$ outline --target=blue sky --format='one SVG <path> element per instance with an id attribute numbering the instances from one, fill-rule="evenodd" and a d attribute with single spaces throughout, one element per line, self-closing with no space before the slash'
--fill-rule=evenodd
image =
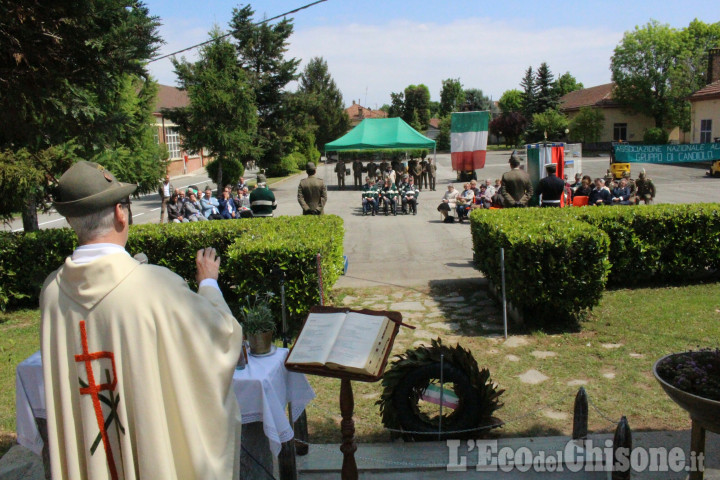
<path id="1" fill-rule="evenodd" d="M 546 61 L 555 75 L 569 71 L 587 87 L 610 82 L 609 60 L 623 33 L 654 19 L 680 29 L 696 18 L 708 23 L 720 21 L 716 1 L 689 0 L 685 1 L 552 1 L 538 2 L 507 0 L 494 1 L 360 0 L 329 0 L 294 15 L 295 33 L 290 39 L 289 54 L 305 62 L 315 56 L 322 56 L 328 63 L 330 70 L 348 105 L 354 100 L 374 109 L 390 101 L 390 92 L 403 90 L 408 84 L 427 84 L 433 100 L 438 100 L 442 79 L 459 77 L 465 88 L 479 88 L 496 100 L 506 89 L 517 88 L 526 68 Z M 207 33 L 215 23 L 226 30 L 236 2 L 220 0 L 146 0 L 150 13 L 159 16 L 163 25 L 159 31 L 166 42 L 160 53 L 168 53 L 207 39 Z M 274 16 L 306 4 L 312 0 L 275 0 L 251 3 L 257 18 Z M 163 84 L 175 85 L 175 77 L 169 60 L 150 64 L 150 73 Z M 194 52 L 187 52 L 186 57 L 194 59 Z"/>

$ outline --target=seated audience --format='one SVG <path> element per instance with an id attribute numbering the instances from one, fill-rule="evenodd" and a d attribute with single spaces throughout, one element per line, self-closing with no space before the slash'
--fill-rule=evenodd
<path id="1" fill-rule="evenodd" d="M 374 184 L 373 177 L 369 176 L 366 178 L 366 182 L 362 189 L 362 199 L 363 215 L 365 215 L 369 212 L 371 212 L 373 216 L 378 212 L 378 192 Z"/>
<path id="2" fill-rule="evenodd" d="M 589 196 L 588 205 L 594 206 L 611 205 L 612 203 L 612 195 L 609 189 L 605 185 L 604 179 L 600 178 L 595 178 L 595 188 L 591 192 Z"/>
<path id="3" fill-rule="evenodd" d="M 217 199 L 212 196 L 212 192 L 210 188 L 206 188 L 204 196 L 199 200 L 202 214 L 208 219 L 221 219 L 222 217 L 219 213 L 219 204 Z"/>
<path id="4" fill-rule="evenodd" d="M 453 184 L 449 184 L 446 191 L 443 196 L 440 204 L 438 205 L 437 210 L 442 214 L 444 218 L 443 223 L 454 223 L 454 217 L 449 212 L 455 212 L 457 202 L 456 202 L 459 192 L 455 189 Z"/>
<path id="5" fill-rule="evenodd" d="M 219 212 L 223 219 L 234 219 L 239 218 L 234 202 L 230 195 L 231 191 L 229 184 L 223 190 L 223 194 L 222 198 L 218 200 L 219 208 Z"/>
<path id="6" fill-rule="evenodd" d="M 463 192 L 456 197 L 456 209 L 459 223 L 462 223 L 470 210 L 475 198 L 475 194 L 472 188 L 471 183 L 465 183 Z"/>
<path id="7" fill-rule="evenodd" d="M 201 207 L 196 195 L 193 190 L 188 190 L 188 198 L 185 203 L 183 207 L 184 216 L 188 219 L 189 222 L 206 221 L 207 219 L 202 215 L 201 211 Z"/>
<path id="8" fill-rule="evenodd" d="M 176 223 L 183 223 L 190 222 L 184 216 L 183 203 L 181 203 L 180 198 L 178 193 L 173 193 L 169 202 L 167 206 L 167 212 L 169 221 Z"/>
<path id="9" fill-rule="evenodd" d="M 622 178 L 619 183 L 619 184 L 612 192 L 612 205 L 630 205 L 631 190 L 629 186 L 626 178 Z"/>
<path id="10" fill-rule="evenodd" d="M 417 215 L 417 202 L 419 195 L 420 191 L 414 183 L 414 178 L 409 178 L 407 182 L 401 190 L 402 194 L 402 212 L 407 215 L 410 209 L 413 215 Z"/>

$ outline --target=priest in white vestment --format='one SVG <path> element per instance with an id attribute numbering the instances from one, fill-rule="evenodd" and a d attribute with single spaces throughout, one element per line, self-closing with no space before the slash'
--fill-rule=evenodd
<path id="1" fill-rule="evenodd" d="M 192 292 L 184 280 L 166 268 L 139 263 L 124 250 L 131 216 L 129 196 L 137 186 L 120 183 L 99 164 L 79 161 L 60 178 L 55 206 L 77 233 L 80 246 L 45 282 L 40 301 L 42 319 L 41 338 L 52 479 L 201 479 L 206 480 L 239 478 L 240 412 L 232 387 L 233 372 L 240 353 L 242 331 L 225 302 L 217 283 L 220 260 L 211 247 L 199 251 L 196 258 L 199 292 Z"/>

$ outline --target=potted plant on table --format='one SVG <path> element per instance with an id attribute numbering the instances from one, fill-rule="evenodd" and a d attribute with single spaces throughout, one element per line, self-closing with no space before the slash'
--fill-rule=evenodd
<path id="1" fill-rule="evenodd" d="M 248 301 L 247 305 L 242 308 L 241 313 L 243 329 L 244 334 L 249 343 L 251 355 L 262 355 L 270 353 L 272 346 L 272 338 L 276 328 L 276 322 L 272 311 L 268 303 L 256 296 L 253 302 Z"/>
<path id="2" fill-rule="evenodd" d="M 704 452 L 705 442 L 705 429 L 720 434 L 720 348 L 699 350 L 667 355 L 656 362 L 654 366 L 654 375 L 666 393 L 672 400 L 689 413 L 692 421 L 691 444 L 691 450 L 699 454 Z M 690 480 L 699 480 L 703 478 L 703 471 L 690 472 Z"/>

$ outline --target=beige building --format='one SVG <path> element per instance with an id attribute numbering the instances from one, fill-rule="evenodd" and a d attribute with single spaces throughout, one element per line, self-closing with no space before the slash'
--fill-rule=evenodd
<path id="1" fill-rule="evenodd" d="M 709 50 L 709 61 L 707 77 L 707 85 L 690 96 L 689 99 L 691 103 L 691 143 L 710 143 L 716 141 L 720 141 L 720 48 Z"/>
<path id="2" fill-rule="evenodd" d="M 617 102 L 613 99 L 612 94 L 615 87 L 614 82 L 571 92 L 561 97 L 559 110 L 571 120 L 576 116 L 582 107 L 590 107 L 600 109 L 604 115 L 605 121 L 600 135 L 599 142 L 638 142 L 642 141 L 646 130 L 655 127 L 655 122 L 653 118 L 643 114 L 633 114 L 623 110 Z M 675 128 L 671 131 L 669 140 L 677 142 L 681 139 L 679 129 Z"/>

